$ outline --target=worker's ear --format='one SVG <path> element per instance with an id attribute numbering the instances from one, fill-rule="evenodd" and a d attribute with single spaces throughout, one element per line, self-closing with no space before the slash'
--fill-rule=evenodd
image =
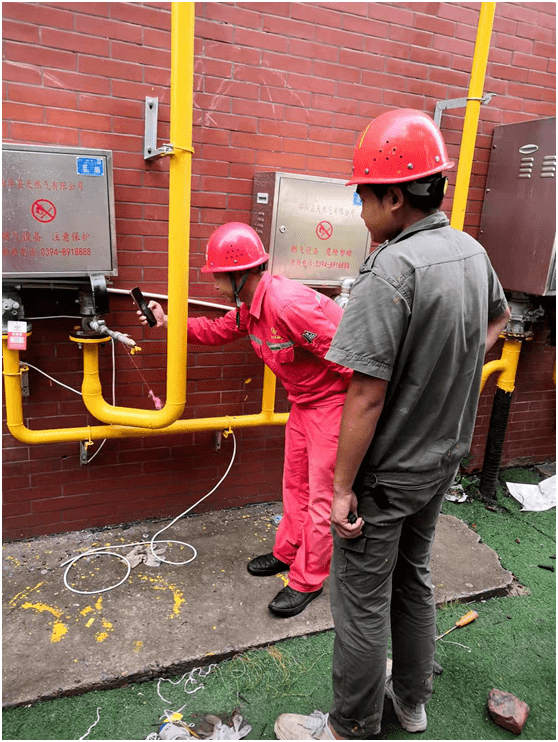
<path id="1" fill-rule="evenodd" d="M 397 185 L 393 185 L 389 187 L 386 196 L 392 212 L 400 209 L 404 206 L 405 202 L 405 197 L 401 188 Z"/>

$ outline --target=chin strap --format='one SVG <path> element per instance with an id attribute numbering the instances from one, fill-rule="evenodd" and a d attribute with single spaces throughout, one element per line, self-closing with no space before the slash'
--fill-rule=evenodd
<path id="1" fill-rule="evenodd" d="M 242 303 L 239 297 L 239 294 L 245 284 L 249 274 L 249 271 L 246 271 L 242 276 L 238 284 L 236 283 L 235 273 L 231 272 L 229 275 L 235 299 L 236 307 L 236 323 L 238 329 L 240 326 L 240 308 Z"/>

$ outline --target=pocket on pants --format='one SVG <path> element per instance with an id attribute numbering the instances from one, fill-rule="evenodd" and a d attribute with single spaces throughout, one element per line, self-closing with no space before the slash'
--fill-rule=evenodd
<path id="1" fill-rule="evenodd" d="M 366 548 L 366 544 L 367 538 L 363 535 L 357 537 L 353 539 L 343 539 L 334 532 L 334 547 L 336 551 L 336 575 L 341 583 L 345 583 L 350 580 L 352 583 L 358 576 L 362 572 L 361 565 Z"/>

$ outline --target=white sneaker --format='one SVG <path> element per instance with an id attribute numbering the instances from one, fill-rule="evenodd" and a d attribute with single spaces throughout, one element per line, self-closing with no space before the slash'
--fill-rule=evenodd
<path id="1" fill-rule="evenodd" d="M 424 704 L 419 704 L 412 706 L 405 704 L 395 695 L 393 688 L 392 679 L 390 678 L 385 687 L 386 694 L 391 698 L 395 712 L 402 727 L 407 731 L 411 733 L 421 732 L 427 729 L 427 718 Z"/>
<path id="2" fill-rule="evenodd" d="M 334 740 L 335 738 L 330 729 L 328 722 L 329 715 L 316 710 L 309 715 L 292 714 L 288 713 L 280 715 L 277 720 L 274 728 L 276 736 L 280 740 Z"/>

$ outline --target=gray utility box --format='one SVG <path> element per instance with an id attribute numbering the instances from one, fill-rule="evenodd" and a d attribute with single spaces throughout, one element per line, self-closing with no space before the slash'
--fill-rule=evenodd
<path id="1" fill-rule="evenodd" d="M 105 150 L 12 144 L 3 144 L 2 173 L 2 197 L 3 215 L 2 238 L 3 273 L 5 279 L 34 279 L 84 277 L 92 274 L 117 275 L 112 152 Z"/>
<path id="2" fill-rule="evenodd" d="M 255 172 L 252 212 L 252 226 L 258 232 L 266 249 L 270 255 L 270 271 L 316 287 L 333 287 L 341 285 L 344 279 L 355 277 L 370 248 L 369 234 L 360 216 L 360 201 L 353 187 L 346 187 L 343 180 L 277 172 Z"/>
<path id="3" fill-rule="evenodd" d="M 555 260 L 556 207 L 556 119 L 552 117 L 495 127 L 479 234 L 479 240 L 486 249 L 502 284 L 505 289 L 539 296 L 556 295 Z"/>

